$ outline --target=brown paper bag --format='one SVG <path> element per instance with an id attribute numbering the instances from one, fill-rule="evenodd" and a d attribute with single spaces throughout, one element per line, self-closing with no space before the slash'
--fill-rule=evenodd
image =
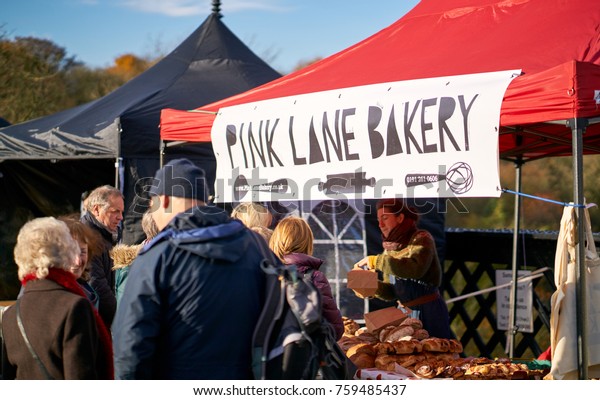
<path id="1" fill-rule="evenodd" d="M 372 296 L 376 293 L 378 286 L 377 274 L 375 271 L 367 270 L 353 269 L 348 272 L 347 277 L 347 287 L 353 290 L 359 294 L 363 297 L 368 297 Z"/>
<path id="2" fill-rule="evenodd" d="M 389 307 L 364 314 L 365 324 L 369 333 L 377 333 L 386 326 L 394 325 L 398 325 L 405 319 L 410 316 L 411 310 L 405 307 L 401 310 L 395 307 Z"/>

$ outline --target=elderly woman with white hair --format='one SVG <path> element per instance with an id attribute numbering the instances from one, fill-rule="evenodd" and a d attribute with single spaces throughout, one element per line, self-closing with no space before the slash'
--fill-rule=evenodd
<path id="1" fill-rule="evenodd" d="M 79 246 L 72 237 L 66 224 L 52 217 L 34 219 L 26 223 L 19 232 L 14 250 L 15 261 L 18 267 L 18 276 L 24 286 L 23 294 L 16 303 L 4 312 L 2 328 L 6 349 L 2 362 L 4 379 L 113 379 L 112 348 L 109 333 L 98 314 L 87 299 L 69 268 L 76 263 L 80 253 Z"/>

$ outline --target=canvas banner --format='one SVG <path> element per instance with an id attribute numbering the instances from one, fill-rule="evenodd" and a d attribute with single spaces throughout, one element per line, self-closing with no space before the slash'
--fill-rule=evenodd
<path id="1" fill-rule="evenodd" d="M 521 72 L 519 70 L 496 72 L 384 83 L 291 96 L 238 105 L 220 109 L 210 133 L 217 162 L 215 197 L 216 202 L 345 199 L 404 197 L 421 198 L 444 197 L 499 197 L 501 193 L 498 165 L 498 138 L 501 102 L 509 82 Z"/>

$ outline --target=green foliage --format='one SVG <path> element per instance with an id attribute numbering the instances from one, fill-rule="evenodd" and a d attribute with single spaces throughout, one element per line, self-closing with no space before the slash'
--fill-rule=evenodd
<path id="1" fill-rule="evenodd" d="M 521 169 L 521 193 L 539 197 L 545 199 L 567 203 L 573 201 L 573 162 L 572 157 L 560 157 L 540 160 L 524 164 Z M 459 211 L 456 207 L 448 207 L 446 223 L 447 227 L 454 227 L 474 229 L 513 229 L 515 221 L 515 194 L 503 193 L 500 198 L 476 198 L 460 199 L 464 209 Z M 521 213 L 520 228 L 527 230 L 558 230 L 563 209 L 562 205 L 521 196 Z M 600 172 L 600 156 L 589 155 L 584 157 L 584 194 L 587 203 L 600 203 L 600 187 L 595 183 Z M 500 164 L 500 180 L 503 188 L 515 190 L 516 173 L 515 168 L 511 163 L 503 161 Z M 600 231 L 600 211 L 598 207 L 590 208 L 590 216 L 594 233 Z"/>
<path id="2" fill-rule="evenodd" d="M 115 66 L 104 69 L 91 69 L 67 54 L 65 49 L 48 40 L 31 37 L 17 37 L 11 41 L 0 29 L 0 104 L 0 115 L 13 124 L 48 115 L 83 104 L 104 96 L 122 85 L 145 70 L 155 62 L 131 55 L 125 55 L 115 59 Z"/>
<path id="3" fill-rule="evenodd" d="M 13 41 L 7 40 L 0 41 L 0 74 L 3 78 L 0 82 L 0 114 L 12 123 L 19 122 L 61 110 L 67 99 L 64 87 L 63 73 L 74 64 L 74 60 L 65 58 L 65 53 L 63 49 L 46 40 L 31 38 L 17 38 Z"/>

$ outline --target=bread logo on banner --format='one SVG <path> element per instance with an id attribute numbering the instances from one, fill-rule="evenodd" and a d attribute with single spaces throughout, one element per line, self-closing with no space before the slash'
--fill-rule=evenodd
<path id="1" fill-rule="evenodd" d="M 319 182 L 318 189 L 326 194 L 353 193 L 365 193 L 367 185 L 368 186 L 374 187 L 376 182 L 375 178 L 366 179 L 366 172 L 355 171 L 355 172 L 327 175 L 327 180 L 324 182 Z"/>

